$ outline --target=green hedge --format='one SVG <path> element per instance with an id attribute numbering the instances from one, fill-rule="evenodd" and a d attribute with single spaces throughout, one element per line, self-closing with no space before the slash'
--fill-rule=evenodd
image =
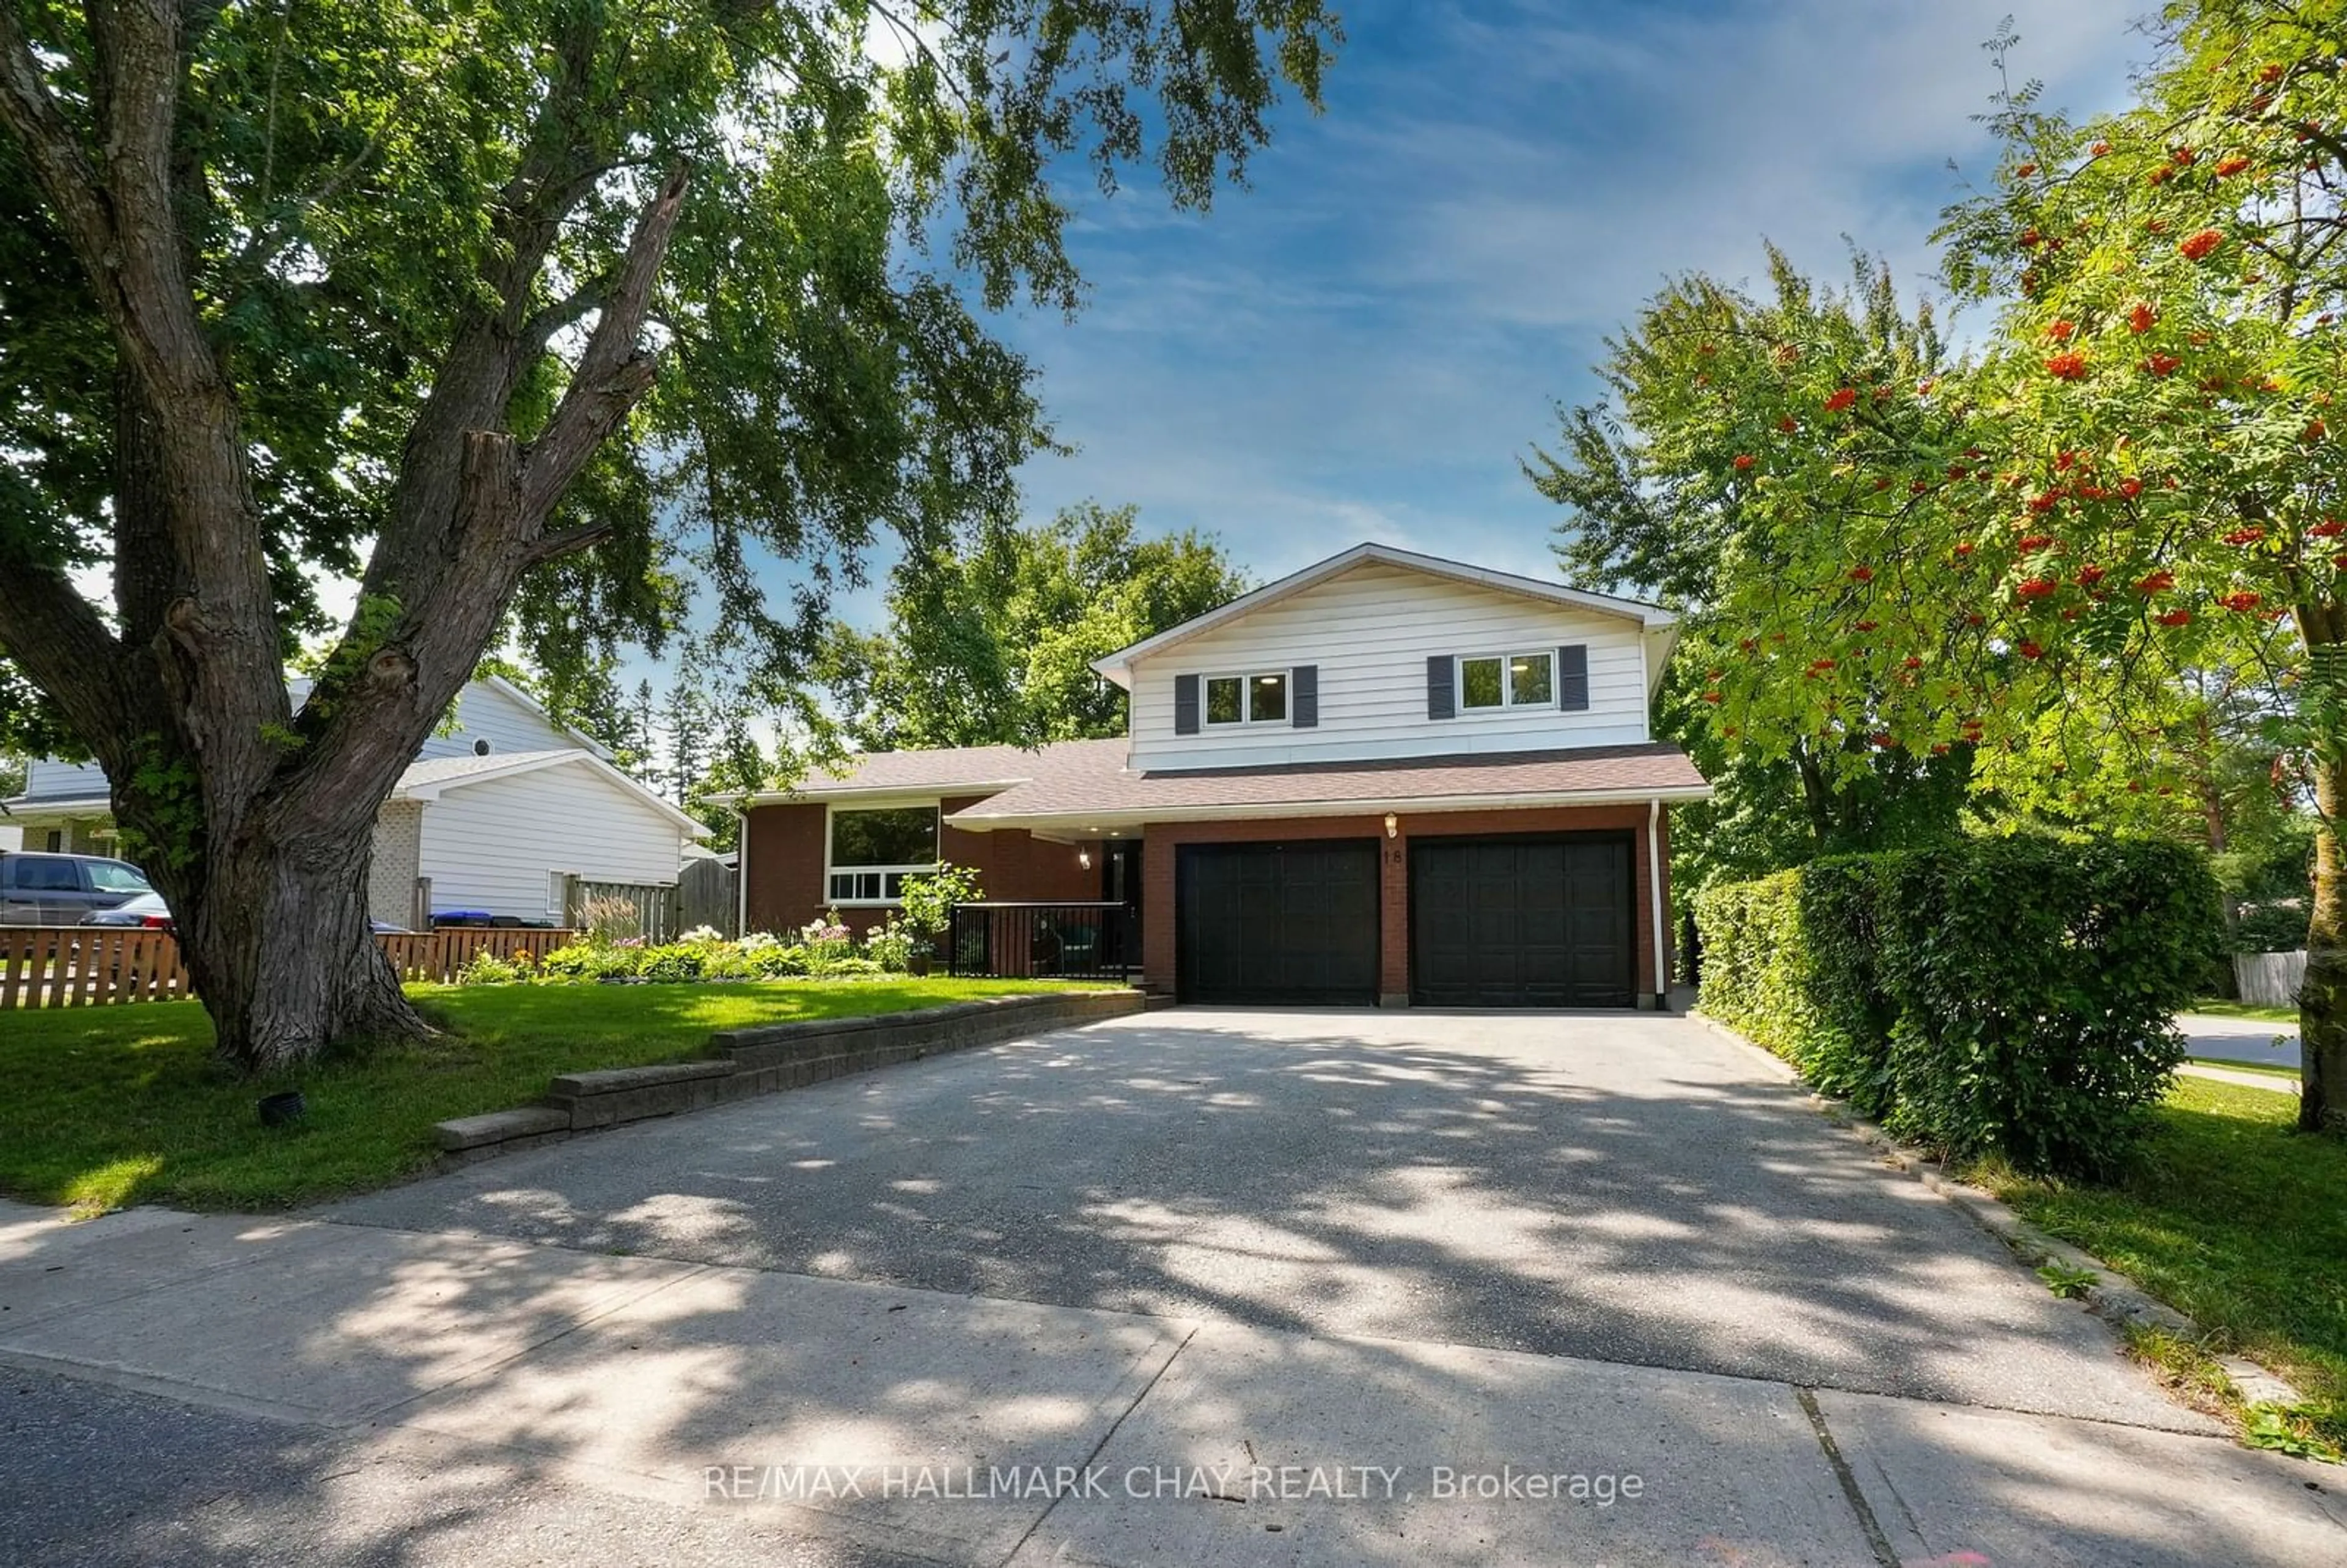
<path id="1" fill-rule="evenodd" d="M 2216 881 L 2198 851 L 2160 842 L 2023 837 L 1959 841 L 1925 850 L 1829 858 L 1758 881 L 1708 888 L 1695 903 L 1703 951 L 1702 1008 L 1791 1061 L 1812 1084 L 1900 1134 L 1959 1158 L 1996 1152 L 2024 1170 L 2097 1174 L 2123 1158 L 2184 1052 L 2171 1016 L 2195 996 L 2211 943 L 2220 938 Z"/>

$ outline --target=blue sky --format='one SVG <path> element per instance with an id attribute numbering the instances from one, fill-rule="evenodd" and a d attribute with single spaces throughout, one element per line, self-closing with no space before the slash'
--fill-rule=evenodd
<path id="1" fill-rule="evenodd" d="M 2022 36 L 2020 70 L 2047 81 L 2049 100 L 2080 113 L 2115 106 L 2147 41 L 2128 27 L 2148 0 L 1682 0 L 1641 4 L 1337 4 L 1349 38 L 1327 84 L 1324 116 L 1287 106 L 1246 190 L 1226 193 L 1206 216 L 1178 215 L 1138 180 L 1112 200 L 1083 192 L 1072 250 L 1092 289 L 1079 318 L 1014 313 L 994 324 L 1041 368 L 1044 403 L 1076 456 L 1035 458 L 1022 475 L 1033 516 L 1082 497 L 1139 504 L 1145 528 L 1211 530 L 1258 578 L 1276 577 L 1367 538 L 1543 576 L 1555 509 L 1533 494 L 1516 464 L 1553 426 L 1553 404 L 1587 399 L 1602 341 L 1671 272 L 1755 277 L 1767 235 L 1811 272 L 1842 269 L 1845 234 L 1889 258 L 1903 281 L 1929 283 L 1929 231 L 1962 179 L 1993 159 L 1975 115 L 1994 84 L 1982 44 L 2009 13 Z"/>

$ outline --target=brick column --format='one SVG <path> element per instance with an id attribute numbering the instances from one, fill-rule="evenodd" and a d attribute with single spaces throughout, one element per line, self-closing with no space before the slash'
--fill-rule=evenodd
<path id="1" fill-rule="evenodd" d="M 1408 1008 L 1409 1000 L 1409 840 L 1406 824 L 1398 825 L 1398 836 L 1385 837 L 1381 819 L 1378 823 L 1380 873 L 1380 952 L 1378 1003 L 1383 1008 Z"/>

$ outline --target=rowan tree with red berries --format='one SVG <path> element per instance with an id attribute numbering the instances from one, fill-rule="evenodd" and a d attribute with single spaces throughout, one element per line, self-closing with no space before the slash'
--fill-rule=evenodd
<path id="1" fill-rule="evenodd" d="M 2004 712 L 2039 721 L 2028 735 L 2144 733 L 2187 682 L 2217 675 L 2261 691 L 2254 708 L 2266 742 L 2306 784 L 2319 817 L 2301 1018 L 2305 1128 L 2347 1126 L 2347 876 L 2338 835 L 2347 787 L 2347 456 L 2335 429 L 2334 389 L 2347 384 L 2347 267 L 2339 249 L 2347 237 L 2347 92 L 2337 40 L 2347 6 L 2210 0 L 2169 10 L 2157 59 L 2127 113 L 2077 126 L 2040 111 L 2026 87 L 2004 94 L 1996 120 L 2009 148 L 1994 190 L 1951 211 L 1949 277 L 1957 289 L 2004 301 L 2003 342 L 1973 385 L 1982 427 L 2024 507 L 1980 507 L 1976 538 L 1989 539 L 2004 511 L 2020 545 L 2047 541 L 2017 569 L 2055 591 L 2014 603 L 1989 629 L 2045 650 L 2008 687 Z M 2121 788 L 2165 787 L 2149 777 L 2127 776 Z"/>
<path id="2" fill-rule="evenodd" d="M 1994 303 L 1998 331 L 1975 362 L 1903 380 L 1831 337 L 1768 343 L 1764 374 L 1739 381 L 1736 416 L 1757 435 L 1733 456 L 1709 458 L 1715 484 L 1737 487 L 1737 525 L 1705 617 L 1735 648 L 1706 671 L 1710 734 L 1746 756 L 1808 755 L 1846 779 L 1874 770 L 1881 754 L 1972 755 L 1971 785 L 2015 808 L 2071 821 L 2176 815 L 2193 810 L 2192 730 L 2207 723 L 2212 690 L 2311 800 L 2319 821 L 2301 1013 L 2304 1127 L 2347 1128 L 2347 877 L 2338 832 L 2347 796 L 2347 465 L 2332 390 L 2346 384 L 2347 90 L 2337 38 L 2347 5 L 2207 0 L 2172 8 L 2134 108 L 2079 125 L 2041 109 L 2034 84 L 2000 92 L 1993 121 L 2005 146 L 1992 188 L 1951 210 L 1943 230 L 1948 281 L 1961 295 Z M 1805 437 L 1768 439 L 1788 419 Z M 2011 34 L 1992 45 L 2002 70 Z M 1680 395 L 1705 393 L 1693 371 Z"/>
<path id="3" fill-rule="evenodd" d="M 1831 475 L 1889 419 L 1893 446 L 1945 443 L 1945 416 L 1938 406 L 1889 395 L 1937 375 L 1944 354 L 1930 310 L 1906 308 L 1881 263 L 1855 256 L 1846 287 L 1820 287 L 1770 247 L 1768 289 L 1747 292 L 1697 275 L 1673 282 L 1613 341 L 1599 372 L 1610 393 L 1607 403 L 1563 411 L 1563 438 L 1525 465 L 1535 487 L 1572 513 L 1557 529 L 1559 563 L 1574 581 L 1660 598 L 1682 615 L 1683 641 L 1657 701 L 1656 732 L 1686 746 L 1716 786 L 1714 800 L 1684 810 L 1673 882 L 1686 895 L 1714 880 L 1755 876 L 1816 855 L 1879 849 L 1955 831 L 1965 804 L 1968 754 L 1874 746 L 1873 693 L 1861 689 L 1813 713 L 1791 705 L 1819 688 L 1770 686 L 1767 695 L 1785 704 L 1760 714 L 1740 695 L 1735 719 L 1723 718 L 1735 670 L 1751 665 L 1758 646 L 1743 600 L 1754 587 L 1773 583 L 1815 534 L 1839 528 Z M 1799 632 L 1808 657 L 1831 662 L 1842 656 L 1829 605 Z M 1780 485 L 1790 473 L 1823 475 L 1810 493 L 1829 503 L 1807 511 Z"/>

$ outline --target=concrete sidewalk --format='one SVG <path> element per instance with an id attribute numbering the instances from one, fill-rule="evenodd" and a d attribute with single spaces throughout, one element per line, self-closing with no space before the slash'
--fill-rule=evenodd
<path id="1" fill-rule="evenodd" d="M 2301 1084 L 2299 1080 L 2273 1074 L 2208 1065 L 2196 1062 L 2186 1062 L 2177 1069 L 2178 1074 L 2246 1087 L 2294 1094 L 2301 1092 Z"/>
<path id="2" fill-rule="evenodd" d="M 26 1561 L 181 1563 L 264 1557 L 273 1474 L 302 1491 L 303 1561 L 493 1562 L 512 1560 L 1188 1563 L 1897 1564 L 1904 1563 L 2302 1565 L 2347 1558 L 2339 1471 L 2239 1449 L 2188 1411 L 2156 1425 L 2081 1419 L 1686 1370 L 1412 1340 L 1307 1333 L 372 1226 L 138 1211 L 77 1225 L 13 1207 L 0 1213 L 0 1358 L 20 1382 L 0 1466 L 0 1544 Z M 165 1479 L 112 1461 L 118 1495 L 92 1496 L 81 1432 L 161 1433 L 219 1422 L 221 1460 L 200 1508 L 135 1504 Z M 562 1520 L 604 1522 L 564 1545 Z"/>

